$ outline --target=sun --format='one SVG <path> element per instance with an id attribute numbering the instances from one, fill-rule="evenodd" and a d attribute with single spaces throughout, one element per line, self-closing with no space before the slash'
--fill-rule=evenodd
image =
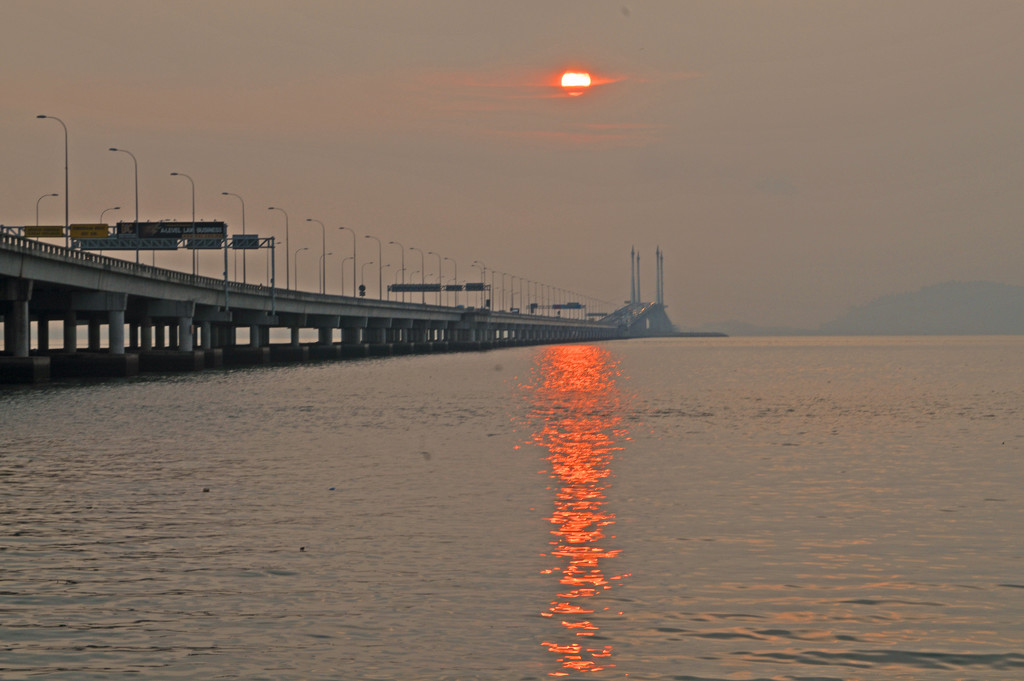
<path id="1" fill-rule="evenodd" d="M 589 87 L 591 84 L 591 78 L 589 73 L 581 72 L 566 72 L 562 74 L 561 81 L 562 87 Z"/>
<path id="2" fill-rule="evenodd" d="M 591 86 L 591 77 L 589 73 L 568 71 L 562 74 L 561 79 L 561 86 L 571 95 L 576 96 L 581 95 L 583 91 Z"/>

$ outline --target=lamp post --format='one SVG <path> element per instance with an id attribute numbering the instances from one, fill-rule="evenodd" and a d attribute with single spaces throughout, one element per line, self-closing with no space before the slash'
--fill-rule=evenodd
<path id="1" fill-rule="evenodd" d="M 269 207 L 268 210 L 276 210 L 282 212 L 285 217 L 285 229 L 286 233 L 285 238 L 285 252 L 288 253 L 290 248 L 289 233 L 289 218 L 288 214 L 284 209 L 277 207 Z M 289 260 L 286 256 L 286 289 L 290 289 L 290 267 Z"/>
<path id="2" fill-rule="evenodd" d="M 372 260 L 362 264 L 360 278 L 360 286 L 364 286 L 364 293 L 365 291 L 365 267 L 374 263 Z"/>
<path id="3" fill-rule="evenodd" d="M 425 284 L 425 275 L 424 252 L 420 249 L 416 247 L 409 247 L 410 250 L 417 251 L 420 253 L 421 259 L 421 304 L 425 304 L 425 292 L 424 288 Z"/>
<path id="4" fill-rule="evenodd" d="M 119 206 L 108 208 L 103 210 L 100 215 L 99 222 L 105 224 L 104 216 L 107 212 L 119 210 L 122 208 Z"/>
<path id="5" fill-rule="evenodd" d="M 42 195 L 37 199 L 36 206 L 36 226 L 39 227 L 39 206 L 42 199 L 48 197 L 56 197 L 60 195 L 57 193 L 48 193 Z"/>
<path id="6" fill-rule="evenodd" d="M 303 247 L 296 250 L 294 254 L 294 263 L 296 271 L 296 276 L 294 280 L 296 291 L 299 287 L 299 281 L 298 283 L 299 275 L 298 262 L 297 257 L 300 252 L 309 250 L 309 247 Z"/>
<path id="7" fill-rule="evenodd" d="M 65 181 L 65 190 L 64 194 L 65 198 L 65 247 L 70 247 L 69 220 L 69 196 L 68 163 L 68 132 L 66 124 L 59 117 L 44 115 L 36 115 L 40 119 L 51 119 L 57 121 L 62 127 L 64 131 Z"/>
<path id="8" fill-rule="evenodd" d="M 383 291 L 382 276 L 383 263 L 382 252 L 382 244 L 381 239 L 371 235 L 364 235 L 364 238 L 369 238 L 378 242 L 378 280 L 379 278 L 378 287 L 378 296 L 379 300 L 383 300 L 384 289 Z M 355 282 L 355 271 L 353 268 L 353 279 Z"/>
<path id="9" fill-rule="evenodd" d="M 453 284 L 457 287 L 459 284 L 457 272 L 457 264 L 455 260 L 446 256 L 444 260 L 452 262 L 453 266 Z M 454 304 L 457 308 L 458 304 L 458 287 L 454 291 Z"/>
<path id="10" fill-rule="evenodd" d="M 341 290 L 341 294 L 344 295 L 344 274 L 346 261 L 353 260 L 353 298 L 357 295 L 355 287 L 355 260 L 354 256 L 349 256 L 342 259 L 341 264 L 341 273 L 340 278 Z"/>
<path id="11" fill-rule="evenodd" d="M 326 293 L 325 288 L 325 282 L 324 277 L 326 269 L 326 256 L 333 255 L 333 252 L 328 252 L 322 254 L 319 260 L 320 264 L 320 268 L 319 271 L 321 276 L 321 280 L 324 284 L 321 291 L 322 295 Z"/>
<path id="12" fill-rule="evenodd" d="M 402 276 L 402 284 L 405 285 L 405 272 L 404 253 L 405 247 L 400 243 L 393 240 L 389 241 L 389 245 L 397 245 L 400 247 L 401 255 L 401 267 L 400 271 Z M 405 302 L 405 292 L 403 289 L 402 294 L 402 302 Z"/>
<path id="13" fill-rule="evenodd" d="M 184 177 L 189 180 L 191 187 L 192 209 L 192 234 L 194 240 L 196 236 L 195 229 L 195 186 L 193 178 L 186 174 L 178 172 L 171 172 L 170 176 L 179 176 Z M 194 247 L 192 251 L 193 271 L 193 275 L 196 275 L 197 267 L 197 251 Z"/>
<path id="14" fill-rule="evenodd" d="M 353 261 L 354 263 L 357 255 L 356 236 L 354 230 L 345 226 L 339 226 L 339 230 L 348 230 L 352 235 L 352 255 Z M 353 265 L 353 296 L 356 296 L 355 286 L 356 282 L 355 275 L 355 268 Z M 342 285 L 342 295 L 344 293 Z"/>
<path id="15" fill-rule="evenodd" d="M 378 260 L 379 280 L 379 286 L 382 286 L 382 270 L 386 269 L 391 267 L 390 263 L 382 265 Z M 384 300 L 383 291 L 379 291 L 379 299 Z M 388 300 L 390 300 L 390 295 L 388 295 Z"/>
<path id="16" fill-rule="evenodd" d="M 326 246 L 325 227 L 322 221 L 310 218 L 306 218 L 306 222 L 315 222 L 319 224 L 321 228 L 322 232 L 322 253 L 326 253 Z M 326 281 L 325 274 L 327 273 L 324 272 L 321 278 L 321 293 L 325 293 Z"/>
<path id="17" fill-rule="evenodd" d="M 228 192 L 222 192 L 222 195 L 231 196 L 238 198 L 241 204 L 242 214 L 242 235 L 246 236 L 245 219 L 245 207 L 244 200 L 239 194 Z M 246 283 L 246 259 L 247 249 L 243 248 L 243 284 Z"/>
<path id="18" fill-rule="evenodd" d="M 430 251 L 428 253 L 436 256 L 438 260 L 438 276 L 439 280 L 438 301 L 439 307 L 442 303 L 441 299 L 443 286 L 442 283 L 442 256 L 436 252 Z"/>
<path id="19" fill-rule="evenodd" d="M 139 229 L 138 182 L 138 166 L 136 157 L 130 151 L 117 148 L 109 148 L 109 151 L 126 153 L 132 158 L 134 170 L 135 205 L 135 235 L 137 241 L 140 238 Z M 136 264 L 139 264 L 139 249 L 137 242 L 136 247 Z"/>
<path id="20" fill-rule="evenodd" d="M 485 292 L 483 289 L 486 284 L 486 264 L 479 260 L 474 260 L 470 265 L 480 268 L 481 296 L 481 306 L 485 298 Z"/>

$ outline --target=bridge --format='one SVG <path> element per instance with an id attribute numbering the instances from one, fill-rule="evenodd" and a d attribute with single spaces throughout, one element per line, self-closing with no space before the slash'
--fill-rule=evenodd
<path id="1" fill-rule="evenodd" d="M 0 383 L 27 383 L 78 376 L 130 376 L 140 372 L 191 371 L 214 367 L 417 353 L 480 350 L 519 345 L 603 340 L 655 333 L 649 321 L 665 316 L 663 304 L 633 301 L 606 318 L 592 319 L 498 311 L 487 308 L 435 305 L 306 292 L 236 282 L 160 268 L 26 238 L 10 233 L 0 233 L 0 317 L 3 323 L 3 350 L 0 354 Z M 51 347 L 51 324 L 63 332 L 60 348 Z M 301 330 L 316 330 L 316 343 L 300 343 Z M 87 342 L 79 349 L 79 325 L 87 325 Z"/>

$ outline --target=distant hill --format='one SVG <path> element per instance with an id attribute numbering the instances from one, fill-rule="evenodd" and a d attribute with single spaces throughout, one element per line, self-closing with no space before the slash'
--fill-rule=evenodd
<path id="1" fill-rule="evenodd" d="M 949 282 L 926 287 L 916 292 L 888 295 L 862 306 L 854 307 L 843 317 L 822 325 L 819 333 L 831 335 L 862 335 L 867 334 L 902 335 L 1020 334 L 1024 334 L 1024 287 L 987 282 Z"/>
<path id="2" fill-rule="evenodd" d="M 792 336 L 815 335 L 819 334 L 815 330 L 775 326 L 760 326 L 736 320 L 700 325 L 692 330 L 699 332 L 711 333 L 715 332 L 723 333 L 729 336 Z"/>
<path id="3" fill-rule="evenodd" d="M 755 325 L 735 320 L 703 325 L 694 329 L 700 331 L 720 331 L 732 336 L 862 335 L 961 335 L 1024 334 L 1024 287 L 988 282 L 948 282 L 927 287 L 915 292 L 887 295 L 862 306 L 852 307 L 847 314 L 816 329 Z"/>

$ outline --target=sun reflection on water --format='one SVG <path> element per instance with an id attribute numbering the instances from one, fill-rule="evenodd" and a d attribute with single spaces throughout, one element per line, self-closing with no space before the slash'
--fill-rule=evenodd
<path id="1" fill-rule="evenodd" d="M 599 672 L 615 666 L 610 660 L 614 646 L 597 642 L 602 619 L 622 613 L 602 604 L 602 598 L 628 574 L 607 575 L 605 562 L 620 555 L 619 549 L 608 548 L 606 530 L 615 523 L 615 514 L 607 508 L 606 494 L 612 475 L 611 465 L 615 452 L 623 449 L 618 443 L 627 439 L 627 432 L 621 425 L 622 397 L 617 388 L 618 364 L 607 350 L 588 345 L 546 347 L 538 356 L 532 386 L 523 386 L 532 393 L 531 413 L 534 425 L 531 442 L 547 450 L 546 460 L 550 463 L 549 477 L 556 482 L 553 514 L 548 519 L 553 526 L 551 549 L 546 555 L 556 560 L 542 574 L 557 575 L 559 582 L 556 595 L 541 615 L 561 623 L 556 635 L 542 644 L 558 656 L 559 671 L 550 672 L 550 676 L 566 676 L 573 672 Z"/>

